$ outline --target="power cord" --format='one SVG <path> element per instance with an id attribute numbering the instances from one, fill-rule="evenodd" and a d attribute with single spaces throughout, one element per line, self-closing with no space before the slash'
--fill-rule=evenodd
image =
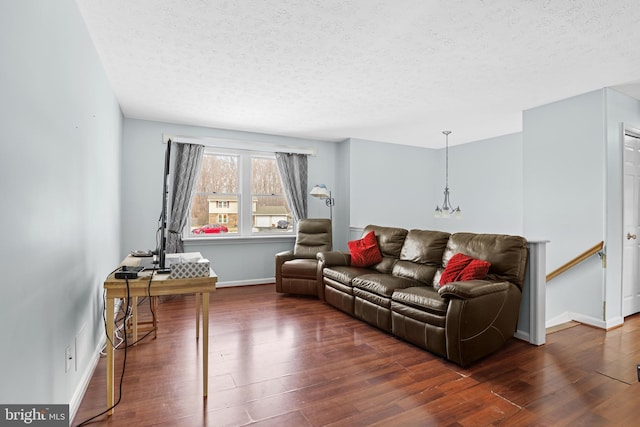
<path id="1" fill-rule="evenodd" d="M 101 416 L 105 414 L 115 408 L 120 402 L 122 398 L 122 390 L 123 380 L 126 368 L 127 354 L 127 335 L 125 329 L 124 338 L 124 351 L 123 366 L 120 378 L 119 387 L 119 395 L 117 400 L 112 406 L 101 412 L 87 419 L 76 425 L 76 427 L 80 427 Z M 127 294 L 127 305 L 126 312 L 130 312 L 129 311 L 131 307 L 130 290 L 129 280 L 125 278 Z M 105 333 L 109 341 L 113 344 L 109 336 L 106 332 L 107 327 L 106 320 L 105 307 L 103 310 L 103 316 L 105 329 Z"/>
<path id="2" fill-rule="evenodd" d="M 105 414 L 113 409 L 121 402 L 122 396 L 122 390 L 123 380 L 126 368 L 127 354 L 127 350 L 129 346 L 127 339 L 126 324 L 128 320 L 132 317 L 132 310 L 129 279 L 125 278 L 127 294 L 126 300 L 127 302 L 123 317 L 114 321 L 114 340 L 116 336 L 121 340 L 116 346 L 107 332 L 106 311 L 106 289 L 103 293 L 103 312 L 102 314 L 106 337 L 109 342 L 104 344 L 113 346 L 114 352 L 124 341 L 124 351 L 123 366 L 119 383 L 119 395 L 117 400 L 112 406 L 97 414 L 87 419 L 76 425 L 76 427 L 80 427 L 86 425 L 91 421 Z M 151 293 L 151 286 L 156 270 L 154 266 L 147 285 L 147 292 L 153 323 L 156 324 L 156 314 L 153 305 Z M 155 330 L 155 327 L 133 343 L 131 343 L 132 346 L 143 340 Z M 119 320 L 122 320 L 122 327 L 116 327 Z M 120 268 L 118 267 L 106 276 L 108 277 Z M 118 334 L 119 330 L 123 330 L 122 339 Z M 141 305 L 144 301 L 140 301 L 137 305 Z"/>
<path id="3" fill-rule="evenodd" d="M 132 313 L 129 311 L 124 311 L 121 306 L 119 311 L 123 311 L 123 317 L 115 319 L 116 328 L 114 328 L 114 340 L 116 337 L 119 341 L 116 345 L 112 340 L 110 342 L 114 349 L 119 349 L 124 340 L 120 337 L 120 331 L 126 331 L 125 326 L 128 321 L 132 318 Z M 151 286 L 153 278 L 157 269 L 154 264 L 147 286 L 147 296 L 138 302 L 138 306 L 144 305 L 145 300 L 149 300 L 149 309 L 152 315 L 152 323 L 156 324 L 156 313 L 153 307 L 151 292 Z M 152 333 L 156 329 L 154 328 L 132 343 L 128 344 L 131 347 L 142 341 Z M 101 356 L 106 356 L 106 347 L 107 343 L 105 343 L 100 352 Z M 106 307 L 106 292 L 103 292 L 103 306 Z M 103 322 L 106 326 L 105 310 L 103 309 Z M 117 324 L 122 321 L 122 325 L 117 327 Z M 117 270 L 117 269 L 111 272 L 110 275 Z"/>

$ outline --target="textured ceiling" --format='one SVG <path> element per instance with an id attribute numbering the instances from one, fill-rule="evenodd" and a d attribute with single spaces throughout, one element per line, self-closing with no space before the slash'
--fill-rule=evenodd
<path id="1" fill-rule="evenodd" d="M 125 117 L 338 141 L 349 137 L 437 148 L 444 146 L 443 129 L 452 129 L 451 145 L 522 131 L 521 111 L 604 87 L 613 87 L 640 98 L 640 8 L 637 0 L 249 0 L 76 0 Z"/>

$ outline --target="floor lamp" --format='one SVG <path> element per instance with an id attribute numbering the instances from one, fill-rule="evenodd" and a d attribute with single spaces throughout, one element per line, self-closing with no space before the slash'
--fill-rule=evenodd
<path id="1" fill-rule="evenodd" d="M 332 223 L 332 208 L 336 202 L 332 196 L 331 191 L 327 189 L 326 185 L 321 184 L 313 187 L 309 194 L 315 197 L 325 200 L 325 204 L 330 208 L 330 218 Z"/>

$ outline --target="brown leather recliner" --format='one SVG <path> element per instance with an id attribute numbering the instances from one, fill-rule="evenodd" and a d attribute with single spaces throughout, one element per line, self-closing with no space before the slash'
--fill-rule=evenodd
<path id="1" fill-rule="evenodd" d="M 316 258 L 318 252 L 332 251 L 332 228 L 330 219 L 305 219 L 298 222 L 298 231 L 293 251 L 286 251 L 275 254 L 275 263 L 276 292 L 306 295 L 312 295 L 322 297 L 322 271 Z"/>

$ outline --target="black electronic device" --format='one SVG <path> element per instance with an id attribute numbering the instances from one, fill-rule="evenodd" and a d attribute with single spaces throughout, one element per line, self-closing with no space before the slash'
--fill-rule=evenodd
<path id="1" fill-rule="evenodd" d="M 167 142 L 167 147 L 165 152 L 164 173 L 163 178 L 162 201 L 162 206 L 160 222 L 160 239 L 158 252 L 159 260 L 159 271 L 163 271 L 167 268 L 166 263 L 166 250 L 167 242 L 166 229 L 168 217 L 167 206 L 169 189 L 168 188 L 170 170 L 171 148 L 171 138 Z"/>
<path id="2" fill-rule="evenodd" d="M 145 269 L 144 267 L 136 266 L 122 266 L 117 272 L 116 270 L 114 277 L 117 279 L 135 279 L 138 277 L 138 273 Z"/>

